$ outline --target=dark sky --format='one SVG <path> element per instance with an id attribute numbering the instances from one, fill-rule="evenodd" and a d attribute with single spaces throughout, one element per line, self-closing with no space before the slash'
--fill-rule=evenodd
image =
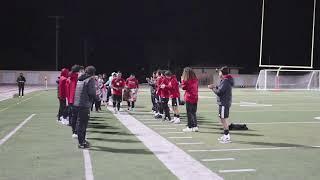
<path id="1" fill-rule="evenodd" d="M 148 72 L 157 68 L 179 69 L 187 65 L 220 65 L 224 64 L 244 67 L 245 71 L 252 72 L 257 70 L 259 54 L 261 15 L 261 8 L 262 0 L 193 0 L 147 0 L 143 1 L 137 0 L 96 1 L 92 0 L 58 0 L 52 1 L 37 0 L 5 1 L 1 4 L 0 60 L 0 69 L 20 69 L 55 70 L 55 21 L 47 16 L 65 16 L 61 21 L 59 48 L 59 68 L 69 67 L 73 64 L 84 64 L 85 41 L 86 45 L 88 63 L 98 67 L 99 72 L 109 72 L 113 70 L 120 70 L 126 72 Z M 266 0 L 265 29 L 263 63 L 268 64 L 308 65 L 310 58 L 312 23 L 313 0 Z M 319 29 L 317 24 L 316 29 L 316 35 L 315 62 L 318 58 Z M 315 21 L 319 24 L 319 18 Z"/>

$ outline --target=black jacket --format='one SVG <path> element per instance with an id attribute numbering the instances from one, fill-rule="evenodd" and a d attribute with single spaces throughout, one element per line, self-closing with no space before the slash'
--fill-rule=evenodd
<path id="1" fill-rule="evenodd" d="M 230 107 L 232 103 L 232 88 L 234 84 L 234 81 L 232 77 L 233 76 L 227 75 L 223 77 L 223 78 L 220 82 L 220 84 L 215 88 L 217 89 L 213 89 L 213 91 L 217 96 L 217 103 L 218 105 Z"/>
<path id="2" fill-rule="evenodd" d="M 19 85 L 24 85 L 24 84 L 26 81 L 25 77 L 23 76 L 19 76 L 17 79 L 18 86 Z"/>
<path id="3" fill-rule="evenodd" d="M 90 108 L 94 99 L 95 99 L 96 95 L 95 81 L 93 77 L 86 74 L 83 75 L 78 78 L 78 79 L 76 87 L 74 103 L 74 106 Z"/>

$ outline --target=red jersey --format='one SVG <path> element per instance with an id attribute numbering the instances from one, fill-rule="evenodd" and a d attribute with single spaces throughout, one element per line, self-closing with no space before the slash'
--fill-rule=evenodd
<path id="1" fill-rule="evenodd" d="M 169 78 L 163 77 L 160 85 L 160 89 L 159 87 L 160 94 L 159 94 L 161 98 L 170 98 L 170 91 L 169 82 Z"/>
<path id="2" fill-rule="evenodd" d="M 136 78 L 132 78 L 130 77 L 126 79 L 126 86 L 130 89 L 135 89 L 139 88 L 138 80 Z"/>
<path id="3" fill-rule="evenodd" d="M 194 104 L 198 102 L 198 80 L 196 79 L 189 79 L 191 80 L 183 81 L 182 82 L 182 89 L 185 90 L 184 98 L 186 102 Z"/>
<path id="4" fill-rule="evenodd" d="M 163 76 L 159 76 L 158 78 L 157 76 L 156 83 L 156 95 L 160 96 L 161 92 L 160 86 L 164 78 Z"/>
<path id="5" fill-rule="evenodd" d="M 170 77 L 169 80 L 168 87 L 170 91 L 170 98 L 178 98 L 180 97 L 179 84 L 175 75 L 174 75 Z"/>
<path id="6" fill-rule="evenodd" d="M 125 84 L 125 80 L 122 78 L 114 78 L 112 81 L 112 94 L 116 95 L 120 95 L 121 97 L 122 93 L 122 89 L 124 88 Z"/>
<path id="7" fill-rule="evenodd" d="M 70 74 L 68 79 L 67 80 L 67 89 L 68 93 L 67 97 L 68 101 L 69 104 L 73 104 L 74 103 L 74 99 L 76 87 L 78 79 L 78 73 L 74 72 Z"/>
<path id="8" fill-rule="evenodd" d="M 61 71 L 59 82 L 58 97 L 60 99 L 66 99 L 68 94 L 67 87 L 67 81 L 69 70 L 65 68 L 64 67 Z"/>

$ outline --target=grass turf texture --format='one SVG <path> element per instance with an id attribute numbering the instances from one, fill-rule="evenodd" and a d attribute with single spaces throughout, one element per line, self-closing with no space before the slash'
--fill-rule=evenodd
<path id="1" fill-rule="evenodd" d="M 320 148 L 313 148 L 310 146 L 320 146 L 320 140 L 318 133 L 320 125 L 320 120 L 315 120 L 314 117 L 320 116 L 319 108 L 320 104 L 320 96 L 319 92 L 299 92 L 295 91 L 289 92 L 267 92 L 244 89 L 235 89 L 233 95 L 233 104 L 231 108 L 230 122 L 251 123 L 303 122 L 316 122 L 309 124 L 248 124 L 249 131 L 231 131 L 232 144 L 220 144 L 216 139 L 222 135 L 221 125 L 218 118 L 216 100 L 213 93 L 202 88 L 199 94 L 200 97 L 198 105 L 198 118 L 200 133 L 168 134 L 161 134 L 173 143 L 190 142 L 200 142 L 205 143 L 200 145 L 177 145 L 182 149 L 189 153 L 197 160 L 223 158 L 234 158 L 237 160 L 231 161 L 207 162 L 201 162 L 206 166 L 226 179 L 290 179 L 320 179 L 320 174 L 319 167 L 320 159 L 319 154 Z M 146 119 L 150 117 L 150 101 L 149 92 L 140 92 L 138 103 L 137 113 L 131 113 L 138 119 Z M 234 149 L 249 148 L 273 148 L 276 147 L 298 147 L 296 148 L 281 150 L 239 151 L 221 152 L 189 152 L 188 150 Z M 181 131 L 185 126 L 177 126 L 164 122 L 168 127 L 174 127 L 178 130 L 160 130 L 153 124 L 145 124 L 159 133 L 173 131 Z M 228 170 L 231 169 L 256 169 L 256 172 L 229 173 L 220 174 L 218 170 Z M 240 106 L 240 102 L 253 103 L 271 105 L 265 107 L 261 106 L 251 107 Z M 185 105 L 180 108 L 182 115 L 182 123 L 186 125 Z M 167 138 L 174 136 L 192 136 L 192 139 L 173 139 Z"/>
<path id="2" fill-rule="evenodd" d="M 33 113 L 37 114 L 15 134 L 6 142 L 0 146 L 0 180 L 28 179 L 32 180 L 39 179 L 84 179 L 84 163 L 82 151 L 77 148 L 77 141 L 71 138 L 71 129 L 56 122 L 57 107 L 56 91 L 49 91 L 47 92 L 37 92 L 27 95 L 22 99 L 12 99 L 0 102 L 0 110 L 9 106 L 10 107 L 0 113 L 0 140 L 11 131 L 25 119 Z M 90 152 L 94 175 L 96 180 L 103 179 L 177 179 L 140 141 L 115 119 L 113 115 L 105 112 L 106 113 L 92 113 L 88 129 L 88 139 L 92 144 Z M 17 102 L 25 100 L 30 97 L 33 97 L 27 101 L 17 104 Z"/>
<path id="3" fill-rule="evenodd" d="M 222 131 L 217 116 L 217 107 L 213 93 L 202 89 L 199 94 L 198 115 L 200 133 L 168 134 L 161 134 L 165 132 L 181 131 L 184 126 L 178 126 L 163 122 L 145 124 L 173 143 L 186 142 L 203 142 L 199 145 L 177 145 L 196 159 L 236 158 L 234 161 L 202 162 L 207 167 L 226 179 L 238 180 L 245 179 L 319 179 L 320 175 L 319 167 L 320 159 L 319 155 L 320 149 L 310 147 L 320 145 L 320 139 L 318 135 L 319 123 L 309 124 L 248 124 L 249 131 L 232 131 L 231 135 L 233 142 L 229 144 L 219 144 L 216 139 L 221 136 Z M 56 122 L 57 101 L 55 90 L 46 92 L 35 92 L 27 95 L 22 99 L 15 98 L 0 102 L 0 140 L 31 114 L 36 113 L 34 117 L 12 137 L 0 147 L 0 179 L 84 179 L 84 168 L 82 151 L 76 148 L 77 142 L 71 139 L 71 131 L 69 127 L 63 126 Z M 174 175 L 133 135 L 109 112 L 103 110 L 103 113 L 92 113 L 88 131 L 88 139 L 92 144 L 90 152 L 95 179 L 177 179 Z M 234 89 L 234 104 L 231 109 L 231 122 L 251 123 L 286 122 L 320 122 L 313 118 L 319 116 L 320 94 L 316 92 L 264 92 L 242 89 Z M 138 119 L 152 119 L 149 91 L 140 91 L 136 109 L 132 114 Z M 190 152 L 187 150 L 227 149 L 240 148 L 272 148 L 274 147 L 297 147 L 292 149 L 278 150 L 216 152 Z M 229 173 L 220 174 L 218 170 L 227 170 L 230 169 L 256 169 L 256 172 Z M 239 105 L 240 101 L 262 104 L 271 104 L 271 107 L 243 107 Z M 186 124 L 185 111 L 185 106 L 181 106 L 183 124 Z M 169 139 L 173 136 L 184 137 L 192 136 L 192 139 Z M 165 127 L 176 128 L 178 130 L 158 130 Z M 167 126 L 161 127 L 151 125 L 162 124 Z"/>

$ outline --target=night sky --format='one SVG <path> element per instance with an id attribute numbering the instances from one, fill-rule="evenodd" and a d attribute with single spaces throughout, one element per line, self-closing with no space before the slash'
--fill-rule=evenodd
<path id="1" fill-rule="evenodd" d="M 86 48 L 88 64 L 96 66 L 99 72 L 110 72 L 116 70 L 120 70 L 124 72 L 147 73 L 158 68 L 169 68 L 173 70 L 181 69 L 185 66 L 200 65 L 209 66 L 230 65 L 244 67 L 243 72 L 256 72 L 258 64 L 260 40 L 261 10 L 262 0 L 193 0 L 147 0 L 143 1 L 135 0 L 98 1 L 90 0 L 65 0 L 61 1 L 27 0 L 19 1 L 4 1 L 1 6 L 0 61 L 0 69 L 39 70 L 55 70 L 55 21 L 47 16 L 64 16 L 61 21 L 59 48 L 59 68 L 68 67 L 74 64 L 84 64 Z M 266 7 L 264 35 L 263 64 L 309 65 L 310 60 L 313 0 L 266 0 Z M 315 54 L 316 67 L 318 67 L 319 37 L 319 18 L 316 19 Z M 317 18 L 320 9 L 318 7 Z"/>

